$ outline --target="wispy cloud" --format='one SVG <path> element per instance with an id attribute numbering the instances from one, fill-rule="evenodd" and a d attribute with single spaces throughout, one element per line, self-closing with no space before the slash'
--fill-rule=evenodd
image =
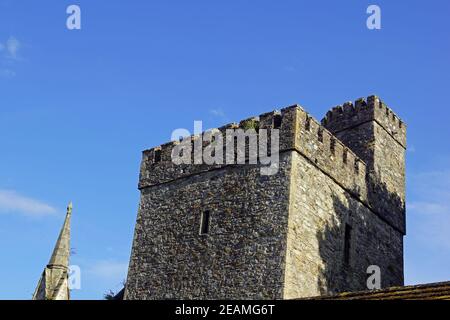
<path id="1" fill-rule="evenodd" d="M 16 213 L 28 216 L 39 216 L 52 215 L 57 212 L 55 208 L 50 205 L 38 200 L 24 196 L 12 190 L 6 190 L 0 189 L 0 213 Z"/>
<path id="2" fill-rule="evenodd" d="M 409 182 L 411 194 L 411 201 L 407 202 L 407 217 L 410 227 L 414 229 L 408 233 L 422 242 L 435 247 L 443 247 L 450 250 L 450 234 L 448 230 L 450 230 L 450 170 L 425 172 L 411 176 Z"/>
<path id="3" fill-rule="evenodd" d="M 216 109 L 211 109 L 210 108 L 209 113 L 212 115 L 216 117 L 220 117 L 222 118 L 226 117 L 226 115 L 224 111 L 220 108 L 214 108 Z"/>
<path id="4" fill-rule="evenodd" d="M 22 46 L 21 42 L 15 37 L 14 36 L 10 36 L 4 43 L 0 42 L 0 50 L 3 54 L 3 58 L 6 58 L 12 60 L 18 60 L 19 56 L 19 51 Z"/>
<path id="5" fill-rule="evenodd" d="M 438 215 L 445 214 L 450 212 L 450 208 L 448 206 L 438 202 L 426 202 L 418 201 L 416 202 L 412 202 L 408 204 L 407 205 L 407 210 L 410 211 L 426 215 Z"/>
<path id="6" fill-rule="evenodd" d="M 16 72 L 12 68 L 13 64 L 17 62 L 22 60 L 18 52 L 22 49 L 22 44 L 15 36 L 10 36 L 7 40 L 3 42 L 0 39 L 0 64 L 6 67 L 0 67 L 0 77 L 5 78 L 11 78 L 15 76 Z"/>
<path id="7" fill-rule="evenodd" d="M 10 36 L 12 37 L 9 37 L 5 44 L 5 47 L 8 57 L 13 59 L 17 59 L 18 57 L 18 52 L 21 46 L 21 44 L 18 39 L 14 38 L 16 37 Z"/>

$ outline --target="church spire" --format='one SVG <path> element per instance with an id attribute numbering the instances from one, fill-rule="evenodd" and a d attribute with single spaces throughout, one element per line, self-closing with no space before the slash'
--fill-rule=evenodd
<path id="1" fill-rule="evenodd" d="M 72 209 L 72 203 L 70 202 L 67 208 L 67 211 L 64 223 L 61 230 L 50 260 L 43 273 L 40 279 L 37 287 L 33 295 L 33 300 L 69 300 L 68 273 L 70 250 L 70 224 Z"/>
<path id="2" fill-rule="evenodd" d="M 67 267 L 69 262 L 70 248 L 70 221 L 72 210 L 72 204 L 71 201 L 68 205 L 67 210 L 66 217 L 62 228 L 59 235 L 58 239 L 47 267 L 58 266 Z"/>

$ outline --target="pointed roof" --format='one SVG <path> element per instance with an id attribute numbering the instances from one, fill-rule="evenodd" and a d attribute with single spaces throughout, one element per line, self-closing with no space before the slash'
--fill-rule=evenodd
<path id="1" fill-rule="evenodd" d="M 33 295 L 33 300 L 67 300 L 70 298 L 70 294 L 68 280 L 70 249 L 70 222 L 72 210 L 72 203 L 70 202 L 67 208 L 67 211 L 64 223 L 61 230 L 50 260 L 48 264 L 44 270 Z"/>
<path id="2" fill-rule="evenodd" d="M 66 217 L 54 249 L 51 257 L 47 267 L 58 266 L 68 268 L 69 263 L 70 249 L 70 222 L 72 210 L 72 201 L 68 205 L 67 210 Z"/>

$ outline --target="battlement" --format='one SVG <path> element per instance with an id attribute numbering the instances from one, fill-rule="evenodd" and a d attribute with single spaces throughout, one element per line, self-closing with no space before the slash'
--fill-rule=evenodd
<path id="1" fill-rule="evenodd" d="M 296 110 L 296 120 L 295 149 L 301 154 L 312 162 L 323 172 L 332 178 L 343 187 L 350 192 L 359 197 L 361 201 L 367 202 L 367 190 L 365 177 L 366 175 L 366 163 L 360 158 L 350 149 L 302 108 L 298 107 Z"/>
<path id="2" fill-rule="evenodd" d="M 251 117 L 241 121 L 238 123 L 232 122 L 217 128 L 222 134 L 225 139 L 226 129 L 244 129 L 242 130 L 254 129 L 258 133 L 259 129 L 281 129 L 282 125 L 282 117 L 281 112 L 275 110 L 275 111 L 265 113 L 258 116 Z M 148 161 L 152 163 L 164 162 L 171 161 L 171 154 L 173 147 L 180 144 L 181 140 L 177 141 L 171 141 L 156 147 L 142 151 L 148 157 Z M 184 138 L 185 139 L 191 139 L 193 145 L 195 140 L 200 138 L 200 134 L 199 134 Z M 161 158 L 156 154 L 161 153 Z M 201 133 L 206 134 L 206 131 Z M 207 143 L 203 146 L 209 145 Z"/>
<path id="3" fill-rule="evenodd" d="M 272 111 L 242 120 L 238 123 L 230 123 L 218 128 L 223 140 L 223 162 L 210 164 L 195 160 L 194 152 L 200 151 L 200 155 L 210 144 L 209 139 L 199 142 L 205 132 L 185 138 L 181 141 L 172 141 L 143 152 L 139 182 L 140 189 L 149 187 L 229 166 L 239 166 L 243 164 L 229 163 L 226 158 L 227 140 L 227 129 L 241 129 L 245 131 L 252 130 L 258 141 L 262 129 L 279 129 L 279 154 L 289 151 L 296 151 L 342 187 L 368 206 L 377 211 L 383 203 L 387 203 L 380 212 L 389 220 L 396 219 L 393 224 L 404 231 L 404 207 L 400 202 L 395 206 L 398 214 L 389 214 L 394 206 L 387 201 L 393 197 L 378 192 L 380 180 L 368 183 L 368 159 L 372 168 L 371 156 L 367 157 L 364 150 L 346 140 L 345 132 L 357 130 L 352 137 L 363 146 L 373 140 L 371 129 L 365 127 L 375 121 L 386 130 L 385 134 L 390 136 L 398 142 L 398 146 L 402 151 L 406 137 L 406 125 L 374 95 L 366 99 L 359 99 L 354 103 L 346 103 L 341 107 L 333 108 L 320 123 L 299 105 L 293 105 L 277 111 Z M 175 146 L 190 141 L 192 163 L 186 164 L 177 164 L 172 162 L 172 152 Z M 403 198 L 402 183 L 402 172 L 394 168 L 382 176 L 399 175 L 398 177 L 390 179 L 387 183 L 396 187 L 391 190 Z M 257 158 L 259 164 L 250 164 L 248 142 L 251 138 L 246 138 L 245 147 L 245 166 L 262 166 Z M 267 150 L 270 151 L 270 130 L 267 130 Z M 394 150 L 387 145 L 383 145 L 382 150 L 387 152 Z M 237 154 L 237 144 L 233 142 L 235 157 Z M 388 160 L 388 163 L 396 163 L 397 160 Z M 395 152 L 395 157 L 400 158 Z"/>
<path id="4" fill-rule="evenodd" d="M 217 128 L 223 138 L 223 164 L 207 164 L 203 163 L 195 164 L 174 164 L 172 161 L 172 151 L 174 147 L 185 141 L 190 139 L 192 153 L 201 144 L 197 142 L 205 133 L 190 136 L 178 141 L 172 141 L 156 147 L 143 151 L 143 156 L 141 166 L 139 184 L 139 188 L 143 188 L 181 178 L 182 177 L 220 168 L 225 166 L 237 164 L 227 164 L 225 159 L 226 153 L 226 135 L 227 129 L 241 129 L 245 131 L 253 129 L 258 137 L 260 129 L 266 129 L 268 136 L 268 150 L 270 150 L 270 129 L 280 129 L 279 139 L 280 152 L 293 147 L 291 138 L 292 124 L 286 113 L 289 108 L 285 108 L 281 112 L 276 110 L 242 120 L 238 123 L 233 122 Z M 203 140 L 201 147 L 203 149 L 210 145 L 210 142 Z M 246 164 L 248 161 L 248 148 L 246 148 Z M 237 145 L 234 143 L 234 153 L 236 154 Z M 193 154 L 191 159 L 195 160 Z"/>
<path id="5" fill-rule="evenodd" d="M 366 98 L 360 98 L 354 102 L 347 102 L 342 105 L 337 106 L 331 109 L 322 120 L 322 124 L 328 128 L 331 132 L 335 133 L 364 124 L 370 121 L 375 121 L 382 127 L 401 145 L 406 149 L 406 124 L 385 104 L 381 101 L 379 97 L 373 95 Z"/>
<path id="6" fill-rule="evenodd" d="M 365 185 L 366 163 L 360 158 L 299 105 L 293 105 L 277 111 L 272 111 L 242 120 L 238 123 L 230 123 L 218 128 L 223 137 L 224 145 L 224 157 L 226 145 L 226 129 L 241 129 L 246 130 L 253 129 L 258 136 L 260 129 L 279 129 L 279 153 L 290 150 L 296 150 L 324 172 L 340 183 L 343 187 L 361 197 L 363 201 L 367 196 L 366 183 Z M 160 146 L 144 151 L 141 166 L 139 188 L 144 188 L 199 173 L 217 169 L 225 166 L 238 164 L 227 164 L 224 159 L 223 164 L 215 164 L 209 165 L 204 163 L 194 164 L 173 164 L 171 157 L 173 148 L 181 143 L 181 141 L 171 141 Z M 196 140 L 201 139 L 201 135 L 193 135 L 184 139 L 190 139 L 192 151 L 196 149 Z M 202 150 L 209 145 L 209 141 L 202 141 Z M 248 147 L 246 153 L 246 164 L 248 160 Z M 271 140 L 267 138 L 269 146 Z M 234 151 L 236 155 L 236 143 Z"/>

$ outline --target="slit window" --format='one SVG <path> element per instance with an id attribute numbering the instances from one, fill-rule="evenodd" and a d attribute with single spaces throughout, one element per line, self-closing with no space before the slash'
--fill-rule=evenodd
<path id="1" fill-rule="evenodd" d="M 209 233 L 210 219 L 210 211 L 208 210 L 206 211 L 204 211 L 201 216 L 200 227 L 200 235 L 206 235 Z"/>
<path id="2" fill-rule="evenodd" d="M 345 264 L 349 264 L 350 258 L 350 252 L 351 234 L 351 226 L 348 224 L 345 225 L 344 245 L 344 262 Z"/>

